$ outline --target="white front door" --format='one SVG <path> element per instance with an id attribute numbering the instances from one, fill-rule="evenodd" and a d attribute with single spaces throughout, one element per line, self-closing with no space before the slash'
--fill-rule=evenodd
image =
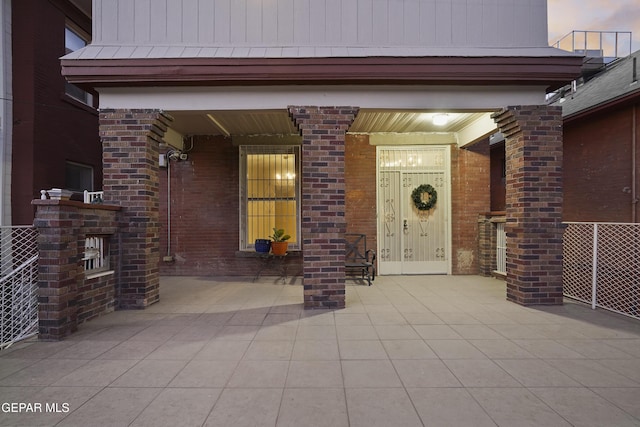
<path id="1" fill-rule="evenodd" d="M 378 147 L 378 267 L 380 274 L 447 274 L 449 270 L 449 205 L 450 201 L 449 168 L 449 147 Z M 429 185 L 433 188 L 431 197 L 438 197 L 435 204 L 431 209 L 421 210 L 414 199 L 415 195 L 424 204 L 430 199 L 430 194 L 416 191 L 419 187 Z"/>

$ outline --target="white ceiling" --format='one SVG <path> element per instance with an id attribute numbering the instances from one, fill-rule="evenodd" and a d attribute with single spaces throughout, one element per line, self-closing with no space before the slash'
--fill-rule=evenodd
<path id="1" fill-rule="evenodd" d="M 183 135 L 213 135 L 236 136 L 259 135 L 295 135 L 299 133 L 288 114 L 286 110 L 255 110 L 253 111 L 175 111 L 169 113 L 174 119 L 171 128 Z M 365 109 L 360 111 L 350 128 L 348 133 L 446 133 L 455 134 L 473 127 L 475 123 L 487 119 L 488 112 L 446 112 L 449 119 L 448 124 L 441 126 L 434 125 L 432 119 L 435 114 L 441 114 L 441 112 L 382 110 Z"/>

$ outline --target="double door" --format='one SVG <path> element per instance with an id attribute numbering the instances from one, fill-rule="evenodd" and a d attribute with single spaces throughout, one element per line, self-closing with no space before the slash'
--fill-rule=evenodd
<path id="1" fill-rule="evenodd" d="M 447 274 L 449 270 L 449 210 L 448 147 L 409 148 L 378 148 L 378 265 L 380 274 Z M 436 203 L 429 209 L 424 209 L 432 196 L 437 198 Z M 426 185 L 432 186 L 429 192 L 418 191 L 427 188 Z"/>

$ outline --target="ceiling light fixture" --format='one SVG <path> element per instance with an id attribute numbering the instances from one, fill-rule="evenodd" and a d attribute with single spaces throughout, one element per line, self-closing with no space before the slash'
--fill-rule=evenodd
<path id="1" fill-rule="evenodd" d="M 442 126 L 446 125 L 449 121 L 449 117 L 448 114 L 444 113 L 437 113 L 432 116 L 432 123 L 437 126 Z"/>

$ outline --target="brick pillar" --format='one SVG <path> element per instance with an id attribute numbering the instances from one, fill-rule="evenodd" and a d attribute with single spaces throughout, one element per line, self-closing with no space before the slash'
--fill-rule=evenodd
<path id="1" fill-rule="evenodd" d="M 39 338 L 43 340 L 56 340 L 61 339 L 77 330 L 78 308 L 76 302 L 78 294 L 78 275 L 83 274 L 81 254 L 83 248 L 78 248 L 78 232 L 81 220 L 77 207 L 72 206 L 52 200 L 38 200 L 33 202 L 37 207 L 34 225 L 38 230 L 38 247 L 39 253 L 38 266 Z"/>
<path id="2" fill-rule="evenodd" d="M 510 107 L 494 114 L 493 118 L 506 139 L 506 218 L 507 246 L 507 299 L 522 305 L 547 304 L 562 304 L 562 146 L 562 123 L 561 108 L 541 105 Z"/>
<path id="3" fill-rule="evenodd" d="M 316 308 L 345 308 L 344 234 L 346 230 L 345 213 L 345 179 L 344 175 L 345 139 L 346 132 L 353 121 L 359 109 L 352 107 L 303 107 L 291 106 L 289 112 L 302 135 L 302 222 L 304 305 L 305 309 Z"/>
<path id="4" fill-rule="evenodd" d="M 100 134 L 103 144 L 103 186 L 105 203 L 118 205 L 123 208 L 119 218 L 121 234 L 121 264 L 118 295 L 119 299 L 117 303 L 120 308 L 143 308 L 159 301 L 159 184 L 158 169 L 159 145 L 167 128 L 171 118 L 156 110 L 100 110 Z"/>

